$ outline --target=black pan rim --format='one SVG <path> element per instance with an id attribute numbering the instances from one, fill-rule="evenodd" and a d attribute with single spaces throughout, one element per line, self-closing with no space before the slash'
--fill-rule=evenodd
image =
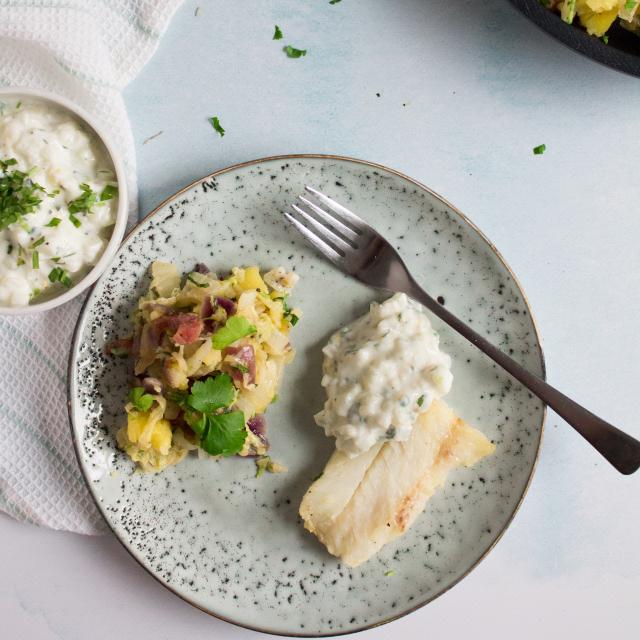
<path id="1" fill-rule="evenodd" d="M 546 7 L 538 0 L 509 0 L 511 4 L 546 33 L 573 50 L 603 65 L 629 75 L 640 77 L 640 36 L 629 33 L 616 24 L 610 29 L 608 45 L 599 38 L 590 35 L 579 26 L 567 24 L 561 20 L 560 16 Z M 634 39 L 638 41 L 636 45 Z"/>

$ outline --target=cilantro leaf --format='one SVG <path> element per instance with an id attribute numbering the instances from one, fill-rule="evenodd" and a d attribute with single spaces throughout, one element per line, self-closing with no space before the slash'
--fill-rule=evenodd
<path id="1" fill-rule="evenodd" d="M 224 326 L 214 333 L 212 337 L 212 343 L 214 348 L 220 350 L 225 348 L 243 337 L 256 333 L 257 329 L 247 319 L 242 316 L 235 315 L 228 318 Z"/>
<path id="2" fill-rule="evenodd" d="M 533 148 L 533 154 L 535 155 L 539 155 L 543 154 L 546 150 L 546 146 L 544 143 Z"/>
<path id="3" fill-rule="evenodd" d="M 129 393 L 129 399 L 134 407 L 139 411 L 144 412 L 148 411 L 151 407 L 155 398 L 150 394 L 145 393 L 144 387 L 133 387 Z"/>
<path id="4" fill-rule="evenodd" d="M 275 31 L 273 36 L 273 40 L 279 40 L 283 38 L 283 34 L 279 26 L 277 25 L 275 25 Z"/>
<path id="5" fill-rule="evenodd" d="M 225 133 L 225 129 L 221 126 L 220 122 L 219 117 L 215 116 L 208 119 L 215 131 L 222 137 L 224 137 Z"/>
<path id="6" fill-rule="evenodd" d="M 242 449 L 247 436 L 244 414 L 240 411 L 236 411 L 228 413 L 218 414 L 206 416 L 206 428 L 204 433 L 201 437 L 200 445 L 202 449 L 211 455 L 215 455 L 230 456 L 239 453 Z"/>
<path id="7" fill-rule="evenodd" d="M 290 45 L 286 45 L 283 49 L 289 58 L 299 58 L 307 55 L 307 50 L 298 49 Z"/>
<path id="8" fill-rule="evenodd" d="M 231 377 L 227 374 L 221 374 L 214 377 L 210 377 L 203 381 L 198 381 L 194 383 L 191 389 L 191 394 L 187 401 L 188 405 L 192 408 L 203 413 L 210 413 L 219 409 L 227 407 L 233 402 L 235 395 L 235 389 Z"/>
<path id="9" fill-rule="evenodd" d="M 96 203 L 98 200 L 98 194 L 92 190 L 92 189 L 87 183 L 82 183 L 78 186 L 83 193 L 77 198 L 69 202 L 68 207 L 70 214 L 83 213 L 89 213 L 91 209 Z"/>

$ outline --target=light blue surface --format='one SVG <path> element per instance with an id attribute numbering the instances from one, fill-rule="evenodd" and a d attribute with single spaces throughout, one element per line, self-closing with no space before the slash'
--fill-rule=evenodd
<path id="1" fill-rule="evenodd" d="M 146 212 L 177 189 L 212 170 L 258 157 L 282 153 L 315 152 L 351 155 L 391 166 L 427 184 L 464 211 L 495 243 L 516 272 L 528 294 L 542 332 L 550 380 L 601 415 L 640 437 L 638 416 L 640 285 L 640 179 L 638 168 L 640 81 L 596 65 L 558 44 L 532 26 L 504 0 L 443 2 L 424 0 L 345 0 L 331 7 L 326 0 L 189 2 L 179 10 L 155 57 L 125 93 L 137 146 L 142 212 Z M 558 637 L 636 637 L 640 587 L 638 477 L 620 477 L 552 413 L 549 418 L 537 475 L 515 523 L 488 559 L 456 588 L 414 616 L 365 635 L 369 638 L 473 637 L 483 639 Z M 28 554 L 1 549 L 0 562 L 14 581 L 1 603 L 25 638 L 128 638 L 141 628 L 152 638 L 260 638 L 209 618 L 183 604 L 148 578 L 115 542 L 40 531 L 5 520 L 1 526 Z M 281 50 L 284 43 L 308 49 L 307 57 L 290 61 Z M 220 139 L 205 119 L 217 114 L 228 134 Z M 286 38 L 280 42 L 271 40 L 274 24 L 280 24 Z M 546 154 L 534 157 L 532 147 L 546 143 Z M 162 129 L 163 134 L 146 144 L 142 142 Z"/>

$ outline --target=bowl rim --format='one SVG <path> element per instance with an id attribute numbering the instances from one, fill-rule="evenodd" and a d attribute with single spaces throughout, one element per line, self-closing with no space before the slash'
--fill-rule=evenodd
<path id="1" fill-rule="evenodd" d="M 525 499 L 537 470 L 544 438 L 548 407 L 543 403 L 537 446 L 531 468 L 520 496 L 504 524 L 491 543 L 459 577 L 446 587 L 410 608 L 374 623 L 366 624 L 346 631 L 311 633 L 285 633 L 256 624 L 244 624 L 195 603 L 191 598 L 165 582 L 136 556 L 129 545 L 111 523 L 98 496 L 94 493 L 93 484 L 85 468 L 81 449 L 82 445 L 75 424 L 75 412 L 73 406 L 75 381 L 73 371 L 85 317 L 95 286 L 83 302 L 73 334 L 67 362 L 67 408 L 71 437 L 79 468 L 91 496 L 108 529 L 136 563 L 158 583 L 186 603 L 212 617 L 237 627 L 274 636 L 296 638 L 331 638 L 356 634 L 377 628 L 405 617 L 423 608 L 456 586 L 484 561 L 508 530 Z M 547 373 L 546 362 L 540 330 L 530 302 L 522 285 L 515 273 L 497 247 L 471 219 L 447 199 L 420 181 L 400 171 L 379 163 L 338 154 L 312 153 L 295 153 L 268 156 L 234 164 L 213 171 L 185 185 L 156 205 L 127 233 L 124 243 L 139 231 L 145 222 L 157 214 L 168 204 L 204 181 L 241 169 L 273 161 L 289 161 L 302 159 L 349 162 L 372 169 L 388 172 L 409 182 L 419 189 L 435 197 L 447 206 L 479 236 L 509 274 L 517 287 L 531 319 L 537 346 L 536 350 L 540 359 L 541 378 L 546 381 Z"/>
<path id="2" fill-rule="evenodd" d="M 70 112 L 75 116 L 86 126 L 92 130 L 105 147 L 114 167 L 118 189 L 118 205 L 115 222 L 109 240 L 98 261 L 82 279 L 69 289 L 48 300 L 31 305 L 10 307 L 0 305 L 0 316 L 11 316 L 28 315 L 53 309 L 76 297 L 94 283 L 104 271 L 115 254 L 124 236 L 128 218 L 128 191 L 123 159 L 113 143 L 112 139 L 87 111 L 67 98 L 46 90 L 9 86 L 0 88 L 0 99 L 7 96 L 25 97 L 39 99 L 53 104 Z"/>
<path id="3" fill-rule="evenodd" d="M 588 34 L 585 30 L 573 23 L 569 24 L 565 22 L 554 12 L 538 0 L 509 0 L 510 4 L 526 18 L 540 29 L 565 46 L 583 56 L 601 65 L 630 76 L 640 77 L 640 56 L 625 49 L 617 47 L 614 43 L 606 43 L 596 36 Z M 611 29 L 616 30 L 615 22 Z M 640 36 L 632 36 L 637 38 L 640 43 Z M 617 26 L 618 31 L 622 28 Z"/>

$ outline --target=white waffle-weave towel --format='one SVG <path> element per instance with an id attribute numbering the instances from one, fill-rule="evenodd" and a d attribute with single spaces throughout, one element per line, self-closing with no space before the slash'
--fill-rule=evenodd
<path id="1" fill-rule="evenodd" d="M 133 139 L 121 92 L 154 53 L 160 38 L 181 0 L 0 0 L 0 85 L 42 89 L 65 96 L 86 109 L 110 132 L 124 158 L 130 195 L 130 221 L 134 222 L 137 212 L 136 165 Z M 105 527 L 82 479 L 72 445 L 66 407 L 66 371 L 71 339 L 81 302 L 76 299 L 49 313 L 15 318 L 0 317 L 0 510 L 18 519 L 53 528 L 87 534 L 101 533 Z"/>

